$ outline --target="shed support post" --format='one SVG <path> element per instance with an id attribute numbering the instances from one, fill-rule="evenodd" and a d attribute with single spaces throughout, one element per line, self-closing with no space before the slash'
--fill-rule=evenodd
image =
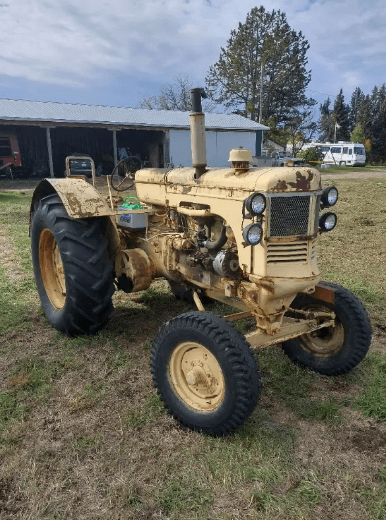
<path id="1" fill-rule="evenodd" d="M 46 134 L 47 146 L 48 150 L 49 164 L 50 176 L 53 177 L 54 177 L 53 159 L 52 156 L 52 147 L 50 131 L 50 127 L 46 127 Z"/>
<path id="2" fill-rule="evenodd" d="M 116 166 L 118 162 L 117 151 L 117 142 L 116 129 L 113 129 L 113 143 L 114 161 L 114 166 Z"/>

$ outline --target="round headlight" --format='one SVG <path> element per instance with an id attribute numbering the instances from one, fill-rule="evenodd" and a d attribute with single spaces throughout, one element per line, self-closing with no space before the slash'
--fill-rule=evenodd
<path id="1" fill-rule="evenodd" d="M 338 199 L 338 191 L 336 187 L 332 186 L 330 187 L 325 189 L 321 197 L 321 200 L 323 207 L 330 207 L 336 204 L 336 203 Z"/>
<path id="2" fill-rule="evenodd" d="M 254 193 L 246 199 L 245 204 L 245 206 L 248 212 L 249 213 L 253 215 L 259 215 L 264 212 L 266 205 L 266 200 L 265 196 L 259 193 Z"/>
<path id="3" fill-rule="evenodd" d="M 337 218 L 336 214 L 329 212 L 321 216 L 320 220 L 319 221 L 319 226 L 322 232 L 325 232 L 330 231 L 335 228 L 337 222 Z"/>
<path id="4" fill-rule="evenodd" d="M 250 225 L 246 227 L 243 231 L 243 237 L 245 242 L 249 245 L 257 245 L 261 241 L 263 234 L 262 228 L 260 224 L 250 224 Z"/>

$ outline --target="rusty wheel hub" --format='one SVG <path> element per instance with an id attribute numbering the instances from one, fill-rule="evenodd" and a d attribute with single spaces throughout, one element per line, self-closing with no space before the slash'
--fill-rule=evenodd
<path id="1" fill-rule="evenodd" d="M 299 337 L 299 342 L 304 349 L 317 357 L 322 357 L 327 358 L 339 352 L 343 346 L 344 340 L 344 329 L 342 323 L 335 318 L 334 326 L 330 327 L 325 327 L 305 335 Z M 316 309 L 314 307 L 303 310 L 315 311 L 315 310 L 328 313 L 332 311 L 329 308 L 323 307 Z M 321 323 L 324 318 L 319 318 L 317 322 Z"/>
<path id="2" fill-rule="evenodd" d="M 62 309 L 64 306 L 66 298 L 66 289 L 64 269 L 58 245 L 51 231 L 46 228 L 41 233 L 39 241 L 39 258 L 40 272 L 47 295 L 52 305 L 58 310 Z"/>
<path id="3" fill-rule="evenodd" d="M 190 342 L 185 342 L 178 345 L 173 352 L 169 364 L 169 378 L 178 397 L 190 407 L 200 411 L 212 411 L 219 407 L 224 398 L 225 390 L 225 380 L 220 366 L 214 355 L 206 348 L 198 343 Z"/>

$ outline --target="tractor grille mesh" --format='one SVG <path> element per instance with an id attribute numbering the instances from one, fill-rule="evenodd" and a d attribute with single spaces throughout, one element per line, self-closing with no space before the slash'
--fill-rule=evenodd
<path id="1" fill-rule="evenodd" d="M 269 243 L 267 246 L 267 263 L 307 263 L 308 259 L 308 242 L 304 241 L 300 242 L 281 243 L 273 244 Z"/>
<path id="2" fill-rule="evenodd" d="M 280 196 L 276 197 L 272 197 L 270 203 L 270 237 L 280 237 L 298 235 L 308 235 L 308 228 L 310 208 L 310 196 L 291 196 L 287 197 Z"/>

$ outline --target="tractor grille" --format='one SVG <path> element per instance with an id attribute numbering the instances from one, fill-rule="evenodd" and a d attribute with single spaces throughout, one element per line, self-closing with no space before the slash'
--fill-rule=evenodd
<path id="1" fill-rule="evenodd" d="M 276 263 L 307 263 L 308 259 L 308 241 L 301 241 L 303 242 L 279 243 L 268 243 L 267 248 L 267 264 Z"/>
<path id="2" fill-rule="evenodd" d="M 310 196 L 276 196 L 270 198 L 270 237 L 281 237 L 297 235 L 308 235 L 310 207 Z"/>

